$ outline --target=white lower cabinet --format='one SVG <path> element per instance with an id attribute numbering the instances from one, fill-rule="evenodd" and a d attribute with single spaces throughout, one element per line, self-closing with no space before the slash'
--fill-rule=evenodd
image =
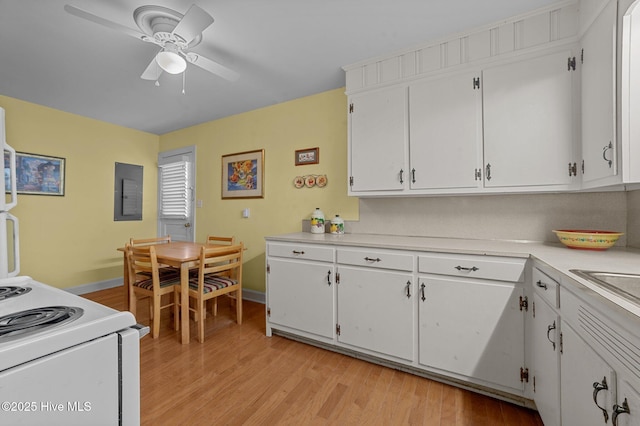
<path id="1" fill-rule="evenodd" d="M 420 276 L 419 284 L 419 361 L 422 365 L 516 391 L 522 393 L 523 385 L 520 374 L 524 361 L 524 317 L 520 307 L 520 300 L 523 295 L 522 287 L 512 283 L 430 276 Z"/>
<path id="2" fill-rule="evenodd" d="M 567 323 L 563 321 L 562 328 L 561 385 L 562 425 L 594 426 L 608 424 L 615 395 L 616 376 L 613 368 L 576 333 Z"/>
<path id="3" fill-rule="evenodd" d="M 290 246 L 277 245 L 268 247 L 268 251 L 274 252 L 278 255 L 286 256 L 290 253 L 293 258 L 279 257 L 269 257 L 267 269 L 267 334 L 269 334 L 272 326 L 281 326 L 329 339 L 333 339 L 335 326 L 334 319 L 334 279 L 333 248 L 327 252 L 315 253 L 313 249 L 294 245 Z M 309 259 L 329 259 L 331 263 L 308 260 Z"/>
<path id="4" fill-rule="evenodd" d="M 555 426 L 560 425 L 560 346 L 558 342 L 560 319 L 557 313 L 538 295 L 534 294 L 532 337 L 533 381 L 534 401 L 545 426 Z"/>
<path id="5" fill-rule="evenodd" d="M 560 408 L 560 317 L 558 311 L 559 283 L 534 266 L 532 273 L 533 289 L 533 302 L 531 310 L 530 340 L 529 344 L 532 362 L 533 379 L 532 377 L 533 398 L 545 426 L 557 426 L 561 424 Z"/>
<path id="6" fill-rule="evenodd" d="M 340 343 L 409 361 L 413 360 L 414 346 L 414 328 L 415 290 L 412 274 L 390 271 L 350 267 L 339 265 L 338 270 L 339 281 L 337 285 L 338 313 L 337 339 Z"/>

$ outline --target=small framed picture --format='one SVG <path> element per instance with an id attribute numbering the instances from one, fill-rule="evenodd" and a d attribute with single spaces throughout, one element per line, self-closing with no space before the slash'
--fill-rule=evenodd
<path id="1" fill-rule="evenodd" d="M 319 164 L 319 149 L 318 147 L 312 148 L 300 150 L 295 150 L 295 166 L 303 165 L 314 164 Z"/>
<path id="2" fill-rule="evenodd" d="M 264 198 L 264 150 L 253 151 L 231 154 L 222 156 L 222 199 L 245 198 Z"/>

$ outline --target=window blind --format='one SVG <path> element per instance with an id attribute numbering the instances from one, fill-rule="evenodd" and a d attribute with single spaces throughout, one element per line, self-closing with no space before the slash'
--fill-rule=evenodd
<path id="1" fill-rule="evenodd" d="M 190 163 L 185 161 L 180 161 L 164 164 L 159 166 L 160 172 L 160 210 L 159 214 L 161 218 L 180 219 L 189 219 L 191 212 L 191 196 L 190 167 Z"/>

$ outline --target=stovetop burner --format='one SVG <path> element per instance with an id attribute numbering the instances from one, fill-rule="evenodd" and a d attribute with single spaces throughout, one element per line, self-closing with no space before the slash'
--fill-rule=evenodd
<path id="1" fill-rule="evenodd" d="M 2 301 L 10 298 L 19 296 L 27 293 L 31 291 L 31 287 L 11 286 L 0 286 L 0 301 Z"/>
<path id="2" fill-rule="evenodd" d="M 83 308 L 63 306 L 49 306 L 16 312 L 11 314 L 0 317 L 0 341 L 5 341 L 23 337 L 28 334 L 36 333 L 46 329 L 68 323 L 80 317 L 84 313 Z"/>

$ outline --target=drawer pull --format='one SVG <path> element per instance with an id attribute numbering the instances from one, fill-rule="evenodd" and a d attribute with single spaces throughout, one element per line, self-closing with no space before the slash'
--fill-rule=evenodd
<path id="1" fill-rule="evenodd" d="M 411 298 L 411 290 L 410 292 L 411 282 L 409 281 L 407 281 L 406 286 L 406 294 L 407 298 Z"/>
<path id="2" fill-rule="evenodd" d="M 540 280 L 536 282 L 537 287 L 542 288 L 545 290 L 547 290 L 548 289 L 547 284 L 544 283 Z"/>
<path id="3" fill-rule="evenodd" d="M 327 283 L 330 287 L 332 283 L 331 280 L 331 270 L 329 270 L 327 274 Z"/>
<path id="4" fill-rule="evenodd" d="M 556 329 L 556 323 L 554 320 L 553 324 L 548 326 L 547 335 L 547 337 L 548 341 L 552 343 L 553 349 L 555 352 L 556 345 L 555 341 L 552 341 L 550 337 L 551 330 L 552 331 Z"/>
<path id="5" fill-rule="evenodd" d="M 423 282 L 421 285 L 421 300 L 424 302 L 426 299 L 425 292 L 425 288 L 426 286 Z"/>
<path id="6" fill-rule="evenodd" d="M 379 258 L 373 258 L 365 257 L 364 260 L 368 262 L 379 262 L 382 260 Z"/>
<path id="7" fill-rule="evenodd" d="M 606 377 L 603 377 L 603 378 L 602 382 L 594 382 L 593 385 L 594 390 L 593 391 L 593 400 L 595 405 L 602 411 L 604 419 L 604 422 L 607 423 L 608 419 L 608 414 L 607 410 L 599 405 L 597 401 L 597 397 L 598 393 L 602 390 L 608 390 L 608 387 L 606 381 Z"/>
<path id="8" fill-rule="evenodd" d="M 303 251 L 299 251 L 293 250 L 293 254 L 296 255 L 303 255 L 306 253 Z"/>
<path id="9" fill-rule="evenodd" d="M 616 404 L 613 406 L 612 425 L 617 426 L 617 418 L 619 414 L 630 414 L 630 409 L 626 397 L 625 399 L 621 405 Z"/>
<path id="10" fill-rule="evenodd" d="M 459 266 L 454 267 L 459 271 L 475 271 L 479 270 L 479 268 L 474 266 L 469 268 L 470 267 L 464 267 L 459 265 Z"/>

